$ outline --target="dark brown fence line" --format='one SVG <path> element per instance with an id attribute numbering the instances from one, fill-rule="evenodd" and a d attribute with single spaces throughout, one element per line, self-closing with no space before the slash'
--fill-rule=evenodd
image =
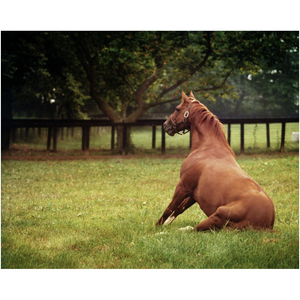
<path id="1" fill-rule="evenodd" d="M 48 128 L 47 145 L 47 151 L 50 151 L 51 141 L 53 142 L 53 151 L 57 151 L 57 133 L 59 128 L 66 128 L 82 127 L 82 151 L 89 151 L 90 131 L 90 127 L 111 127 L 111 150 L 114 150 L 115 130 L 118 125 L 119 126 L 123 127 L 123 140 L 122 149 L 126 149 L 126 133 L 129 127 L 136 126 L 152 126 L 152 148 L 155 149 L 156 133 L 156 126 L 160 126 L 162 134 L 161 137 L 161 153 L 165 154 L 166 147 L 165 138 L 165 132 L 162 126 L 166 119 L 144 120 L 139 120 L 134 123 L 113 123 L 108 120 L 63 120 L 57 119 L 53 120 L 41 119 L 14 119 L 10 120 L 2 120 L 2 130 L 5 130 L 10 133 L 13 129 L 20 128 L 25 128 L 25 135 L 29 128 L 38 128 L 39 134 L 41 128 Z M 231 124 L 240 124 L 240 147 L 241 153 L 244 153 L 244 124 L 266 124 L 266 131 L 267 147 L 270 147 L 270 131 L 269 124 L 274 123 L 281 123 L 281 145 L 280 150 L 284 153 L 285 133 L 286 123 L 290 123 L 299 122 L 299 118 L 258 118 L 236 119 L 226 119 L 224 118 L 219 120 L 224 124 L 228 124 L 227 138 L 230 145 L 231 141 Z M 125 155 L 125 150 L 123 150 L 123 154 Z M 191 139 L 190 141 L 190 147 L 191 145 Z"/>

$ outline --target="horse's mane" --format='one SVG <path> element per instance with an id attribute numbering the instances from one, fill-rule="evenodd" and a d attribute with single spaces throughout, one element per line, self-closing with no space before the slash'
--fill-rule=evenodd
<path id="1" fill-rule="evenodd" d="M 223 141 L 226 146 L 234 156 L 234 153 L 227 141 L 225 134 L 223 130 L 224 126 L 219 120 L 217 116 L 210 112 L 208 108 L 197 100 L 191 97 L 189 99 L 196 103 L 193 105 L 193 109 L 191 112 L 191 119 L 196 121 L 195 122 L 195 123 L 200 124 L 202 123 L 209 124 L 209 127 L 213 130 L 211 130 L 216 136 L 218 138 Z"/>

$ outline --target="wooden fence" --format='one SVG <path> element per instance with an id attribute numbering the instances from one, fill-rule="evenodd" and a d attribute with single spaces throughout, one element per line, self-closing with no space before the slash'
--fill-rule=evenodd
<path id="1" fill-rule="evenodd" d="M 152 148 L 155 148 L 156 134 L 156 127 L 161 126 L 161 153 L 164 154 L 166 149 L 165 132 L 163 129 L 163 124 L 166 119 L 144 120 L 139 120 L 134 123 L 113 123 L 107 120 L 59 120 L 31 119 L 13 119 L 11 120 L 2 120 L 2 131 L 5 131 L 13 135 L 16 128 L 25 128 L 25 136 L 29 129 L 30 128 L 48 128 L 47 145 L 47 150 L 50 151 L 51 145 L 51 140 L 53 146 L 52 150 L 57 152 L 57 133 L 59 128 L 67 128 L 82 127 L 82 151 L 89 151 L 90 131 L 90 127 L 111 127 L 111 150 L 114 150 L 115 130 L 118 125 L 123 128 L 123 142 L 122 147 L 123 151 L 123 155 L 125 155 L 126 143 L 126 133 L 129 127 L 138 126 L 152 126 Z M 245 124 L 266 124 L 266 133 L 267 147 L 270 147 L 270 129 L 269 125 L 272 123 L 281 123 L 281 141 L 280 150 L 284 153 L 285 135 L 286 123 L 290 123 L 299 122 L 299 118 L 270 118 L 266 119 L 256 118 L 248 118 L 246 119 L 220 119 L 221 122 L 228 125 L 227 138 L 230 145 L 231 141 L 231 124 L 240 124 L 240 147 L 241 153 L 244 153 L 244 128 Z"/>

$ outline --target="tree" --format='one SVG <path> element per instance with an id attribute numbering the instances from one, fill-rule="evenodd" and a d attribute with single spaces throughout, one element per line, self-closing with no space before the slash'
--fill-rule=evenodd
<path id="1" fill-rule="evenodd" d="M 285 60 L 267 69 L 263 69 L 255 76 L 253 76 L 249 83 L 254 91 L 254 97 L 259 100 L 259 105 L 261 108 L 261 114 L 263 111 L 265 115 L 277 117 L 285 117 L 298 116 L 299 110 L 299 54 L 295 51 L 289 51 L 285 57 Z"/>
<path id="2" fill-rule="evenodd" d="M 214 97 L 216 91 L 224 95 L 232 93 L 227 83 L 229 76 L 235 72 L 244 71 L 255 73 L 263 66 L 268 66 L 283 61 L 287 51 L 298 46 L 297 41 L 297 33 L 291 32 L 104 32 L 82 33 L 65 33 L 66 40 L 70 39 L 75 50 L 75 54 L 82 66 L 90 85 L 90 95 L 108 118 L 114 122 L 134 122 L 150 108 L 161 104 L 180 100 L 180 89 L 192 89 L 196 92 L 204 93 L 205 97 Z"/>
<path id="3" fill-rule="evenodd" d="M 63 113 L 69 117 L 78 117 L 82 114 L 80 108 L 87 96 L 82 86 L 82 80 L 75 79 L 72 73 L 72 69 L 68 69 L 68 61 L 58 51 L 52 51 L 52 36 L 45 32 L 2 32 L 2 79 L 5 83 L 2 88 L 2 92 L 4 91 L 5 95 L 11 94 L 13 100 L 10 104 L 10 109 L 13 109 L 16 116 L 25 109 L 30 113 L 29 117 L 33 117 L 40 116 L 41 110 L 41 106 L 52 112 L 48 117 L 59 118 Z M 3 97 L 4 102 L 6 103 L 7 97 Z M 5 115 L 12 115 L 11 111 Z"/>
<path id="4" fill-rule="evenodd" d="M 45 84 L 50 75 L 44 66 L 45 56 L 43 52 L 37 51 L 36 44 L 36 35 L 28 33 L 25 33 L 27 39 L 20 39 L 19 33 L 15 32 L 1 32 L 2 47 L 1 50 L 1 80 L 2 84 L 1 89 L 1 116 L 2 122 L 12 118 L 13 114 L 13 106 L 18 100 L 20 95 L 22 97 L 22 101 L 25 102 L 29 99 L 32 100 L 32 95 L 34 94 L 35 86 L 37 86 L 45 92 L 47 92 L 47 88 Z M 9 133 L 2 128 L 2 149 L 7 149 L 9 145 Z"/>
<path id="5" fill-rule="evenodd" d="M 219 95 L 225 96 L 232 95 L 233 91 L 228 84 L 228 78 L 238 72 L 258 73 L 262 66 L 270 66 L 283 61 L 287 52 L 294 48 L 298 52 L 298 32 L 148 32 L 54 32 L 44 33 L 42 54 L 46 57 L 47 68 L 53 79 L 59 78 L 63 72 L 70 74 L 83 94 L 88 90 L 88 94 L 98 106 L 103 113 L 113 122 L 134 122 L 139 118 L 149 109 L 162 104 L 171 103 L 180 99 L 181 90 L 191 90 L 200 93 L 200 98 L 214 99 Z M 119 142 L 123 132 L 118 131 Z M 56 80 L 55 84 L 61 86 L 60 81 Z"/>
<path id="6" fill-rule="evenodd" d="M 207 99 L 202 100 L 204 104 L 211 108 L 213 112 L 221 118 L 232 117 L 232 118 L 243 117 L 297 117 L 299 112 L 299 60 L 298 53 L 293 50 L 287 52 L 283 61 L 269 67 L 265 66 L 261 69 L 255 75 L 247 72 L 241 73 L 231 76 L 228 80 L 228 84 L 234 87 L 233 92 L 229 97 L 226 93 L 223 97 L 217 96 L 216 101 L 212 102 Z"/>

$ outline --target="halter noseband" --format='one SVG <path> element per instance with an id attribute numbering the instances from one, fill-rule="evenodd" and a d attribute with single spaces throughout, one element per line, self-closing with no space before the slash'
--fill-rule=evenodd
<path id="1" fill-rule="evenodd" d="M 173 113 L 171 116 L 171 121 L 173 125 L 173 129 L 176 130 L 174 131 L 180 135 L 182 135 L 187 133 L 191 130 L 189 129 L 184 129 L 181 134 L 180 131 L 179 133 L 178 127 L 183 124 L 186 123 L 187 120 L 189 116 L 189 112 L 191 107 L 193 103 L 190 103 L 188 107 L 183 116 L 183 120 L 180 123 L 176 124 L 173 119 Z"/>

